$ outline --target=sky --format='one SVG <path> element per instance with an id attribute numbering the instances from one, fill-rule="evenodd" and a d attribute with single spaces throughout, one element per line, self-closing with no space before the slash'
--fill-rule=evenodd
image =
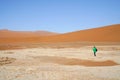
<path id="1" fill-rule="evenodd" d="M 107 25 L 120 24 L 120 0 L 0 0 L 0 29 L 6 29 L 20 31 L 34 31 L 43 30 L 47 31 L 63 33 L 81 30 L 105 26 Z"/>

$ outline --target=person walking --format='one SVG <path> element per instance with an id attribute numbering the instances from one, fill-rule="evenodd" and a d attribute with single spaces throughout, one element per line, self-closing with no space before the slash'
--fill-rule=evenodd
<path id="1" fill-rule="evenodd" d="M 94 56 L 96 56 L 97 48 L 94 46 L 93 48 Z"/>

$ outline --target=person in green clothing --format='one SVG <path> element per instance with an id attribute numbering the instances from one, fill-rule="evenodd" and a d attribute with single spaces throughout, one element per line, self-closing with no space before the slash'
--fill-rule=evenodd
<path id="1" fill-rule="evenodd" d="M 97 48 L 94 46 L 93 48 L 94 56 L 96 56 Z"/>

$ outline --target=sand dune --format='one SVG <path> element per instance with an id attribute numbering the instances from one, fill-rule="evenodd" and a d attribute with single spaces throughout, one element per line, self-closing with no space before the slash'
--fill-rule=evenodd
<path id="1" fill-rule="evenodd" d="M 46 36 L 57 35 L 58 33 L 51 32 L 45 31 L 13 31 L 5 29 L 1 30 L 0 31 L 0 38 L 20 38 L 33 37 L 37 37 Z"/>
<path id="2" fill-rule="evenodd" d="M 79 31 L 68 33 L 56 35 L 49 36 L 45 36 L 47 34 L 46 33 L 37 31 L 38 32 L 20 32 L 4 30 L 0 31 L 0 80 L 52 80 L 120 80 L 120 36 L 119 38 L 120 32 L 120 24 L 116 25 L 115 25 L 97 28 Z M 97 46 L 98 50 L 97 55 L 95 58 L 92 51 L 93 44 Z M 39 34 L 39 33 L 43 35 L 45 35 L 43 36 L 37 35 L 35 34 Z M 87 41 L 89 42 L 84 42 Z M 41 43 L 44 42 L 46 43 Z M 30 49 L 25 49 L 28 48 Z"/>
<path id="3" fill-rule="evenodd" d="M 115 24 L 117 25 L 113 25 L 97 28 L 84 30 L 73 32 L 63 34 L 48 36 L 41 36 L 43 37 L 34 34 L 38 33 L 37 34 L 40 32 L 37 32 L 33 34 L 33 32 L 20 32 L 14 33 L 16 32 L 2 31 L 0 33 L 0 43 L 8 43 L 17 42 L 15 43 L 22 42 L 29 43 L 33 42 L 31 43 L 47 42 L 82 42 L 80 41 L 85 42 L 85 41 L 92 42 L 120 42 L 120 24 Z M 45 35 L 47 34 L 43 32 L 42 32 L 42 35 L 46 34 Z M 5 35 L 9 35 L 7 36 L 5 38 Z M 13 38 L 12 36 L 17 36 Z"/>
<path id="4" fill-rule="evenodd" d="M 120 36 L 119 38 L 120 34 L 120 24 L 115 25 L 108 26 L 97 28 L 84 30 L 68 33 L 67 33 L 60 35 L 52 37 L 48 37 L 51 39 L 45 38 L 45 40 L 49 42 L 49 41 L 60 42 L 72 42 L 83 41 L 98 42 L 120 42 Z"/>

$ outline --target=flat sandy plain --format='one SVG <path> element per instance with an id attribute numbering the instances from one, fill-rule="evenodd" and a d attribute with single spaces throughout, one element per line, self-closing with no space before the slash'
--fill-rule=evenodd
<path id="1" fill-rule="evenodd" d="M 7 45 L 0 44 L 0 80 L 120 80 L 120 45 L 116 43 L 117 44 L 99 44 L 95 44 L 98 49 L 97 55 L 95 58 L 93 55 L 92 49 L 93 45 L 92 43 L 88 44 L 76 43 L 70 43 L 49 44 L 45 43 L 43 44 L 30 44 L 32 45 L 24 44 L 26 45 L 20 44 L 14 44 L 16 45 L 6 44 Z"/>

